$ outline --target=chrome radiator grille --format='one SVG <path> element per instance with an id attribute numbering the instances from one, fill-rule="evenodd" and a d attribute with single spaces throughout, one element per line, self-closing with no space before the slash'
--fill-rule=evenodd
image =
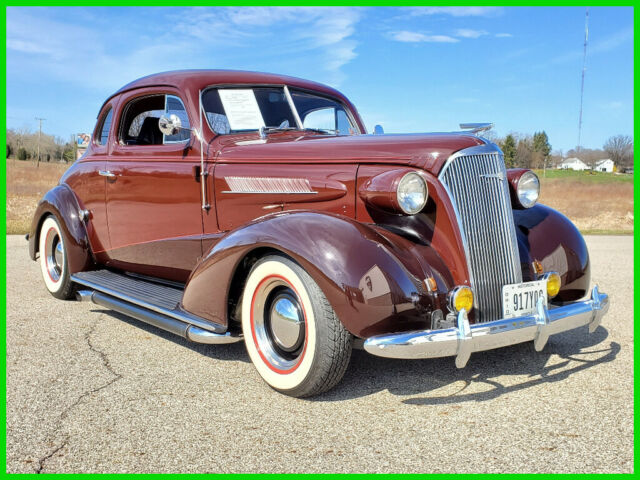
<path id="1" fill-rule="evenodd" d="M 523 282 L 508 184 L 502 155 L 495 151 L 487 151 L 487 146 L 482 147 L 472 147 L 472 151 L 459 153 L 450 158 L 438 177 L 447 190 L 457 212 L 458 222 L 464 241 L 474 297 L 476 321 L 483 322 L 495 320 L 502 317 L 502 285 Z"/>

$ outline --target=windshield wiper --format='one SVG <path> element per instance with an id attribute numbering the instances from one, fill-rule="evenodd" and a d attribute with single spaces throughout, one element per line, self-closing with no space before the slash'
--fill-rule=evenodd
<path id="1" fill-rule="evenodd" d="M 300 129 L 296 127 L 284 126 L 264 126 L 260 128 L 259 132 L 261 138 L 265 139 L 269 133 L 285 131 L 300 131 L 316 133 L 334 135 L 338 135 L 338 130 L 327 129 L 311 128 L 306 128 Z"/>
<path id="2" fill-rule="evenodd" d="M 336 135 L 340 132 L 337 130 L 329 129 L 309 128 L 305 128 L 302 130 L 315 133 L 320 133 L 327 134 Z"/>
<path id="3" fill-rule="evenodd" d="M 266 138 L 267 134 L 270 133 L 282 131 L 286 131 L 299 130 L 295 127 L 283 126 L 262 126 L 259 130 L 260 136 L 262 139 Z"/>

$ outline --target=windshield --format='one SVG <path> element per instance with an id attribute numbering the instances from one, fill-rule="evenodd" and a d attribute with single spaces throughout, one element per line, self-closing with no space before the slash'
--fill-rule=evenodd
<path id="1" fill-rule="evenodd" d="M 308 92 L 291 89 L 290 93 L 283 87 L 222 87 L 206 89 L 202 95 L 203 110 L 212 130 L 219 134 L 226 134 L 260 130 L 263 126 L 273 130 L 284 129 L 305 129 L 337 135 L 353 135 L 359 132 L 345 107 L 336 100 Z M 296 116 L 300 119 L 299 126 Z"/>

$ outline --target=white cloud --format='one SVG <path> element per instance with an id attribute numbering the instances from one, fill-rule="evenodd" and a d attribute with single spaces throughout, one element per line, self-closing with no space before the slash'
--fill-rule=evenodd
<path id="1" fill-rule="evenodd" d="M 625 107 L 625 103 L 621 101 L 610 101 L 600 104 L 601 108 L 608 110 L 619 110 Z"/>
<path id="2" fill-rule="evenodd" d="M 501 15 L 504 10 L 500 7 L 416 7 L 411 9 L 411 16 L 438 15 L 447 15 L 457 17 L 467 17 L 471 16 L 490 17 Z"/>
<path id="3" fill-rule="evenodd" d="M 459 42 L 459 39 L 450 36 L 444 35 L 432 35 L 424 34 L 419 32 L 403 31 L 399 31 L 397 32 L 392 32 L 390 36 L 394 40 L 402 42 L 418 43 L 421 42 L 446 43 L 455 43 Z"/>
<path id="4" fill-rule="evenodd" d="M 357 44 L 352 38 L 356 31 L 356 24 L 360 21 L 362 9 L 339 7 L 334 8 L 320 7 L 238 7 L 236 8 L 197 8 L 197 15 L 188 15 L 189 21 L 179 21 L 176 28 L 186 36 L 192 36 L 211 44 L 228 44 L 255 49 L 256 43 L 265 42 L 265 55 L 280 52 L 285 56 L 308 54 L 318 58 L 318 63 L 327 73 L 327 80 L 338 85 L 345 77 L 339 69 L 357 57 Z M 272 33 L 279 28 L 277 36 Z"/>
<path id="5" fill-rule="evenodd" d="M 587 49 L 587 61 L 590 55 L 604 53 L 613 50 L 630 41 L 633 41 L 634 35 L 633 29 L 629 28 L 618 32 L 602 39 L 591 39 Z M 583 57 L 583 48 L 581 47 L 560 55 L 552 59 L 551 63 L 557 64 L 575 60 Z"/>
<path id="6" fill-rule="evenodd" d="M 353 38 L 363 9 L 345 8 L 320 8 L 260 7 L 224 8 L 218 7 L 189 9 L 123 9 L 118 13 L 120 21 L 114 21 L 113 13 L 106 19 L 96 18 L 89 29 L 73 21 L 79 15 L 96 13 L 96 9 L 73 9 L 73 14 L 64 17 L 54 10 L 51 16 L 47 10 L 14 8 L 7 11 L 7 53 L 13 61 L 58 79 L 94 89 L 113 90 L 138 77 L 156 72 L 184 68 L 251 68 L 255 63 L 254 57 L 264 65 L 273 57 L 273 71 L 294 70 L 297 61 L 314 62 L 314 78 L 338 85 L 344 78 L 341 68 L 357 57 L 357 43 Z M 154 16 L 141 28 L 134 28 L 135 19 L 142 15 Z M 83 52 L 82 64 L 78 63 L 78 48 Z"/>
<path id="7" fill-rule="evenodd" d="M 592 45 L 590 49 L 590 53 L 603 53 L 614 49 L 629 41 L 633 41 L 634 36 L 634 32 L 632 28 L 620 31 L 601 40 L 597 39 L 592 40 Z"/>
<path id="8" fill-rule="evenodd" d="M 513 37 L 513 35 L 509 33 L 499 33 L 495 34 L 495 37 L 500 38 L 509 38 Z"/>
<path id="9" fill-rule="evenodd" d="M 475 39 L 488 34 L 488 32 L 484 30 L 462 29 L 458 29 L 455 34 L 456 36 L 464 38 L 471 38 Z"/>

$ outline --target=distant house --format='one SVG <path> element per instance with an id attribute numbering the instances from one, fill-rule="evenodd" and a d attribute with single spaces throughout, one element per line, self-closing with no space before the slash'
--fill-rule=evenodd
<path id="1" fill-rule="evenodd" d="M 570 170 L 581 171 L 585 170 L 589 170 L 590 168 L 589 166 L 579 159 L 574 157 L 575 158 L 568 158 L 564 160 L 558 165 L 558 169 Z"/>
<path id="2" fill-rule="evenodd" d="M 602 159 L 604 160 L 600 160 L 595 163 L 595 171 L 602 172 L 606 172 L 610 173 L 614 172 L 614 164 L 613 160 L 609 159 Z"/>

